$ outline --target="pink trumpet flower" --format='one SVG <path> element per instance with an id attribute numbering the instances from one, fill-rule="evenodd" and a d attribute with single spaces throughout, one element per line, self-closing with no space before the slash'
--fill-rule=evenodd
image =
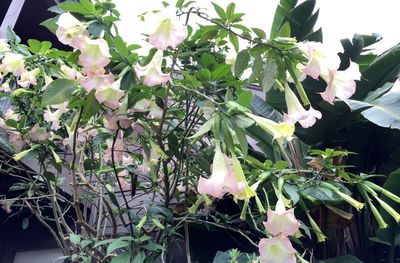
<path id="1" fill-rule="evenodd" d="M 309 110 L 304 109 L 300 102 L 292 90 L 287 86 L 285 89 L 285 96 L 286 104 L 289 112 L 285 115 L 285 122 L 292 123 L 299 122 L 303 128 L 309 128 L 315 124 L 317 118 L 321 119 L 322 115 L 319 111 L 314 109 L 310 106 Z"/>
<path id="2" fill-rule="evenodd" d="M 275 236 L 280 234 L 284 236 L 294 235 L 298 231 L 300 224 L 295 217 L 293 208 L 286 211 L 282 197 L 279 197 L 274 211 L 268 208 L 267 217 L 267 222 L 264 222 L 264 226 L 266 230 Z"/>
<path id="3" fill-rule="evenodd" d="M 356 85 L 355 79 L 360 81 L 361 75 L 358 64 L 351 62 L 349 68 L 343 71 L 331 70 L 326 74 L 320 75 L 328 84 L 325 91 L 321 93 L 321 97 L 330 104 L 334 103 L 336 97 L 342 100 L 345 100 L 349 98 L 355 93 Z"/>
<path id="4" fill-rule="evenodd" d="M 161 69 L 163 57 L 163 52 L 159 50 L 155 53 L 153 58 L 150 62 L 149 64 L 144 67 L 141 67 L 138 65 L 135 66 L 135 71 L 138 78 L 144 77 L 143 80 L 144 84 L 151 87 L 151 86 L 155 86 L 159 85 L 164 84 L 169 81 L 170 81 L 170 74 L 167 74 L 163 73 Z"/>
<path id="5" fill-rule="evenodd" d="M 293 247 L 290 241 L 287 237 L 283 236 L 278 236 L 276 237 L 268 238 L 264 238 L 260 240 L 259 244 L 260 262 L 263 263 L 296 263 L 296 258 L 295 253 L 296 251 Z"/>
<path id="6" fill-rule="evenodd" d="M 212 168 L 212 173 L 211 178 L 207 179 L 200 177 L 198 184 L 198 192 L 201 194 L 207 194 L 216 198 L 222 198 L 225 194 L 229 193 L 237 197 L 243 190 L 245 186 L 245 182 L 238 182 L 234 172 L 232 164 L 232 160 L 228 158 L 225 154 L 223 154 L 219 143 L 220 142 L 216 143 L 215 152 Z"/>

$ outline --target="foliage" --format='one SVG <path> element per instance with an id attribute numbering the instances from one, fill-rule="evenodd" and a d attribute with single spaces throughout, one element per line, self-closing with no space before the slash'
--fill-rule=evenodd
<path id="1" fill-rule="evenodd" d="M 384 177 L 377 173 L 391 173 L 399 164 L 387 165 L 399 150 L 398 112 L 399 91 L 392 87 L 400 71 L 398 45 L 379 56 L 368 53 L 367 47 L 380 40 L 379 36 L 355 35 L 352 41 L 342 40 L 343 52 L 332 51 L 322 44 L 322 29 L 313 30 L 319 13 L 314 11 L 315 1 L 309 0 L 297 5 L 297 1 L 281 0 L 276 12 L 269 39 L 264 31 L 258 28 L 249 28 L 242 24 L 243 13 L 237 12 L 234 2 L 224 8 L 213 2 L 218 17 L 211 18 L 195 1 L 178 0 L 174 8 L 163 1 L 164 9 L 141 15 L 146 24 L 157 21 L 153 32 L 144 32 L 152 47 L 145 56 L 138 54 L 139 45 L 125 43 L 115 25 L 120 15 L 111 0 L 101 1 L 80 0 L 63 2 L 50 9 L 56 17 L 42 22 L 63 43 L 72 47 L 72 51 L 57 50 L 47 41 L 29 40 L 26 46 L 11 30 L 7 41 L 0 42 L 1 95 L 11 102 L 11 108 L 3 111 L 0 118 L 1 142 L 15 161 L 36 163 L 38 167 L 24 177 L 14 173 L 11 167 L 4 171 L 20 180 L 8 190 L 18 198 L 1 200 L 2 208 L 9 213 L 28 211 L 50 231 L 68 262 L 149 262 L 173 260 L 173 244 L 177 243 L 187 261 L 242 262 L 266 262 L 272 257 L 281 262 L 302 262 L 318 260 L 322 262 L 359 261 L 352 254 L 360 257 L 368 246 L 368 238 L 390 247 L 390 255 L 394 255 L 400 216 L 396 209 L 400 201 L 396 179 L 398 171 L 391 174 L 383 185 Z M 366 217 L 372 224 L 358 223 L 361 241 L 356 245 L 354 224 Z M 231 244 L 214 241 L 206 235 L 218 230 L 216 239 L 233 236 Z M 192 233 L 199 230 L 207 236 L 198 246 Z M 23 220 L 23 228 L 29 227 L 29 220 Z M 211 243 L 216 243 L 216 249 L 207 248 Z M 257 95 L 266 93 L 266 101 Z M 344 239 L 344 232 L 353 234 Z"/>

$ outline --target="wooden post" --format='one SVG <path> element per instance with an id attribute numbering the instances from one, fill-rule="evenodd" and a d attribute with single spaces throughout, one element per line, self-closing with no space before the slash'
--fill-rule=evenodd
<path id="1" fill-rule="evenodd" d="M 25 0 L 12 0 L 12 1 L 4 18 L 0 28 L 0 39 L 2 38 L 6 38 L 7 36 L 7 28 L 9 27 L 13 29 L 18 19 L 20 13 L 25 2 Z"/>

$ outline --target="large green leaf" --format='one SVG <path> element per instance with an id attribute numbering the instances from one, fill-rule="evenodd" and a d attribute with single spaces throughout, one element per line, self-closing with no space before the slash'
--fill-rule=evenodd
<path id="1" fill-rule="evenodd" d="M 270 36 L 271 39 L 276 37 L 278 34 L 280 30 L 281 25 L 283 24 L 282 21 L 296 5 L 297 4 L 297 0 L 280 0 L 279 4 L 276 10 L 274 18 L 272 25 Z"/>
<path id="2" fill-rule="evenodd" d="M 56 79 L 50 83 L 44 92 L 43 91 L 42 104 L 43 106 L 60 104 L 64 102 L 69 100 L 76 88 L 76 82 L 71 80 L 65 79 Z"/>
<path id="3" fill-rule="evenodd" d="M 397 79 L 400 72 L 400 44 L 398 44 L 393 47 L 382 54 L 371 63 L 368 68 L 363 71 L 363 76 L 362 81 L 357 84 L 357 88 L 355 93 L 351 99 L 361 100 L 366 97 L 368 93 L 377 89 L 383 85 L 388 82 L 393 82 Z"/>
<path id="4" fill-rule="evenodd" d="M 302 3 L 291 10 L 285 17 L 282 21 L 282 26 L 286 22 L 290 22 L 291 36 L 296 38 L 300 41 L 307 40 L 307 37 L 313 33 L 313 29 L 316 23 L 319 13 L 318 9 L 315 13 L 313 13 L 315 6 L 315 0 L 307 0 Z"/>
<path id="5" fill-rule="evenodd" d="M 392 83 L 387 83 L 382 87 L 370 93 L 364 101 L 351 100 L 351 99 L 345 101 L 349 106 L 353 110 L 357 110 L 365 108 L 361 113 L 365 118 L 374 123 L 380 126 L 390 128 L 400 129 L 400 89 L 391 89 L 393 85 Z"/>

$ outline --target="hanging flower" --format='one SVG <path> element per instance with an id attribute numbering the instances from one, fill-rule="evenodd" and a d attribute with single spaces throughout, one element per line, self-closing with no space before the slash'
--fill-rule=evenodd
<path id="1" fill-rule="evenodd" d="M 29 133 L 31 140 L 35 142 L 40 142 L 46 140 L 50 138 L 50 134 L 46 131 L 46 129 L 39 126 L 39 124 L 35 124 L 32 128 Z"/>
<path id="2" fill-rule="evenodd" d="M 237 196 L 240 194 L 245 186 L 244 182 L 238 182 L 235 176 L 232 164 L 232 160 L 222 153 L 221 147 L 220 147 L 220 142 L 216 143 L 215 152 L 212 168 L 212 173 L 211 178 L 207 179 L 200 177 L 198 184 L 198 192 L 201 194 L 207 194 L 212 196 L 216 198 L 221 198 L 227 193 Z"/>
<path id="3" fill-rule="evenodd" d="M 174 10 L 168 8 L 158 13 L 153 14 L 154 17 L 150 17 L 146 19 L 146 23 L 149 22 L 148 26 L 151 28 L 150 32 L 152 32 L 149 37 L 149 43 L 157 48 L 161 50 L 165 50 L 169 47 L 175 48 L 182 42 L 186 39 L 188 33 L 187 26 L 184 26 L 179 20 Z"/>
<path id="4" fill-rule="evenodd" d="M 154 86 L 164 84 L 169 81 L 170 81 L 170 74 L 167 74 L 163 73 L 161 69 L 163 57 L 163 52 L 159 50 L 154 55 L 152 59 L 149 64 L 144 67 L 141 67 L 138 65 L 135 66 L 135 71 L 138 78 L 144 77 L 144 83 L 148 86 Z"/>
<path id="5" fill-rule="evenodd" d="M 65 65 L 61 65 L 60 68 L 62 74 L 64 78 L 72 80 L 76 80 L 81 78 L 82 76 L 75 68 L 71 68 L 71 67 Z"/>
<path id="6" fill-rule="evenodd" d="M 298 231 L 300 224 L 295 217 L 293 208 L 288 210 L 285 209 L 284 201 L 280 195 L 276 204 L 275 211 L 268 209 L 267 216 L 267 222 L 264 222 L 264 226 L 266 230 L 275 236 L 280 234 L 284 236 L 288 236 L 293 235 Z"/>
<path id="7" fill-rule="evenodd" d="M 259 244 L 260 262 L 263 263 L 296 263 L 296 258 L 295 253 L 296 251 L 293 247 L 290 241 L 287 237 L 283 236 L 278 236 L 276 237 L 268 238 L 264 238 L 260 240 Z"/>
<path id="8" fill-rule="evenodd" d="M 258 126 L 271 135 L 272 135 L 273 139 L 278 141 L 278 143 L 282 145 L 285 140 L 291 141 L 295 128 L 293 124 L 281 122 L 282 123 L 277 123 L 269 119 L 264 118 L 247 112 L 245 112 L 246 115 L 255 121 Z"/>
<path id="9" fill-rule="evenodd" d="M 18 132 L 14 132 L 14 131 L 10 133 L 8 137 L 8 140 L 12 146 L 13 146 L 15 151 L 18 152 L 22 151 L 25 146 L 26 146 L 26 142 L 23 138 L 21 134 Z"/>
<path id="10" fill-rule="evenodd" d="M 57 109 L 56 111 L 52 112 L 53 111 L 49 108 L 46 110 L 43 116 L 45 121 L 46 121 L 52 124 L 51 129 L 53 130 L 57 130 L 61 128 L 60 123 L 60 119 L 62 114 L 68 111 L 67 107 L 68 103 L 69 102 L 64 102 L 64 103 L 56 105 L 52 105 L 51 108 Z"/>
<path id="11" fill-rule="evenodd" d="M 297 46 L 300 50 L 302 50 L 309 60 L 306 66 L 304 67 L 303 72 L 307 75 L 311 76 L 312 78 L 317 79 L 321 74 L 325 74 L 331 70 L 335 70 L 339 68 L 340 64 L 340 59 L 337 54 L 338 52 L 334 50 L 319 42 L 309 42 L 305 43 L 298 43 Z"/>
<path id="12" fill-rule="evenodd" d="M 5 52 L 10 50 L 9 46 L 7 42 L 7 39 L 0 39 L 0 52 Z"/>
<path id="13" fill-rule="evenodd" d="M 76 48 L 80 48 L 84 42 L 84 40 L 90 35 L 86 29 L 85 25 L 68 12 L 65 13 L 61 14 L 57 22 L 58 27 L 56 31 L 56 35 L 59 41 L 64 44 Z"/>
<path id="14" fill-rule="evenodd" d="M 86 68 L 96 71 L 97 69 L 105 67 L 109 62 L 111 56 L 109 52 L 109 48 L 107 42 L 103 39 L 92 39 L 86 38 L 79 49 L 80 49 L 81 53 L 79 57 L 79 64 Z"/>
<path id="15" fill-rule="evenodd" d="M 106 75 L 104 69 L 101 69 L 97 71 L 83 70 L 83 73 L 87 75 L 79 81 L 83 87 L 88 93 L 94 89 L 101 89 L 106 87 L 110 87 L 114 81 L 114 77 L 111 73 L 107 74 Z"/>
<path id="16" fill-rule="evenodd" d="M 24 71 L 21 75 L 19 80 L 17 81 L 20 86 L 26 88 L 30 85 L 36 85 L 36 78 L 37 74 L 41 71 L 37 68 L 34 69 L 30 71 Z"/>
<path id="17" fill-rule="evenodd" d="M 24 62 L 24 58 L 22 55 L 10 52 L 4 56 L 4 57 L 0 66 L 0 71 L 7 73 L 12 73 L 16 76 L 17 76 L 21 75 L 24 71 L 24 66 L 25 66 Z"/>
<path id="18" fill-rule="evenodd" d="M 336 97 L 342 100 L 345 100 L 349 98 L 355 93 L 356 85 L 355 79 L 360 81 L 361 75 L 358 64 L 351 62 L 349 68 L 343 71 L 334 70 L 330 70 L 327 75 L 320 75 L 328 84 L 325 91 L 321 93 L 321 97 L 330 104 L 334 103 Z"/>
<path id="19" fill-rule="evenodd" d="M 123 91 L 119 89 L 120 85 L 121 79 L 120 79 L 111 84 L 111 86 L 102 86 L 97 88 L 95 94 L 96 99 L 101 103 L 114 110 L 121 106 L 119 101 L 124 95 L 124 91 Z"/>
<path id="20" fill-rule="evenodd" d="M 316 121 L 316 118 L 321 119 L 322 113 L 314 109 L 310 106 L 309 110 L 305 110 L 301 104 L 292 90 L 287 86 L 285 89 L 285 98 L 288 111 L 284 118 L 286 122 L 290 123 L 294 123 L 299 122 L 303 128 L 308 128 L 314 125 Z"/>

